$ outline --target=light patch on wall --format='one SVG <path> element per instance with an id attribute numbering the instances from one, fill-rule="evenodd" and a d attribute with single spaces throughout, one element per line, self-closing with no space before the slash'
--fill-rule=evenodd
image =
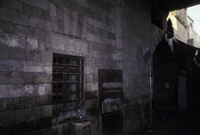
<path id="1" fill-rule="evenodd" d="M 177 19 L 175 18 L 176 14 L 175 11 L 171 11 L 173 12 L 170 12 L 166 20 L 169 21 L 167 20 L 171 19 L 172 25 L 172 26 L 176 31 L 177 29 Z"/>
<path id="2" fill-rule="evenodd" d="M 38 88 L 38 94 L 41 95 L 45 95 L 45 86 L 43 85 L 39 85 Z"/>
<path id="3" fill-rule="evenodd" d="M 149 56 L 150 58 L 151 53 L 148 47 L 147 46 L 143 46 L 143 58 L 146 64 L 147 63 Z"/>

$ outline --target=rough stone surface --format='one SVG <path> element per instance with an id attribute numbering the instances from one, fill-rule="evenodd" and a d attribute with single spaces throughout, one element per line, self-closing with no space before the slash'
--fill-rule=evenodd
<path id="1" fill-rule="evenodd" d="M 68 38 L 64 36 L 56 34 L 50 33 L 46 35 L 48 36 L 46 38 L 47 44 L 47 48 L 50 49 L 63 50 L 61 51 L 67 50 L 69 44 L 68 43 L 69 41 L 67 40 Z"/>
<path id="2" fill-rule="evenodd" d="M 123 72 L 123 96 L 124 100 L 123 105 L 123 124 L 124 134 L 131 134 L 148 123 L 149 91 L 149 69 L 152 63 L 148 60 L 146 64 L 143 59 L 143 46 L 147 46 L 152 52 L 161 39 L 164 31 L 151 24 L 151 1 L 147 0 L 142 1 L 127 1 L 128 3 L 116 0 L 53 0 L 19 0 L 12 2 L 12 0 L 0 0 L 0 130 L 0 134 L 27 134 L 31 135 L 40 134 L 54 134 L 59 135 L 68 134 L 69 122 L 52 126 L 52 117 L 55 116 L 52 111 L 52 96 L 53 88 L 52 81 L 53 75 L 52 71 L 54 67 L 53 62 L 53 58 L 54 54 L 79 56 L 84 58 L 84 91 L 83 114 L 87 119 L 91 120 L 91 130 L 92 134 L 100 135 L 101 126 L 99 104 L 99 78 L 98 73 L 99 69 L 121 69 Z"/>
<path id="3" fill-rule="evenodd" d="M 53 58 L 52 53 L 46 52 L 42 52 L 42 57 L 41 61 L 43 62 L 47 62 L 51 63 L 52 61 L 52 56 Z"/>
<path id="4" fill-rule="evenodd" d="M 0 32 L 3 33 L 13 33 L 14 29 L 14 24 L 9 22 L 3 21 L 1 19 L 0 24 Z"/>
<path id="5" fill-rule="evenodd" d="M 20 1 L 4 0 L 2 0 L 2 5 L 5 9 L 6 8 L 19 12 L 22 12 L 23 10 L 22 2 Z"/>
<path id="6" fill-rule="evenodd" d="M 43 73 L 44 74 L 39 73 L 35 73 L 34 80 L 35 83 L 51 83 L 52 81 L 52 75 L 51 74 Z"/>
<path id="7" fill-rule="evenodd" d="M 9 48 L 7 46 L 1 45 L 0 46 L 0 60 L 7 59 L 8 59 L 9 52 Z"/>
<path id="8" fill-rule="evenodd" d="M 27 3 L 29 4 L 43 9 L 46 10 L 49 8 L 48 5 L 48 0 L 42 0 L 44 1 L 36 0 L 21 0 L 22 2 Z"/>

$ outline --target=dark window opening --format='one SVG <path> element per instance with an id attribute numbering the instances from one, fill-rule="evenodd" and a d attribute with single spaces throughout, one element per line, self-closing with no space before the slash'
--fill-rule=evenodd
<path id="1" fill-rule="evenodd" d="M 83 106 L 84 90 L 84 86 L 83 82 L 84 82 L 83 76 L 84 64 L 84 60 L 82 57 L 78 57 L 66 55 L 54 54 L 53 57 L 53 79 L 52 106 L 52 124 L 54 125 L 68 121 L 77 118 L 78 110 Z"/>

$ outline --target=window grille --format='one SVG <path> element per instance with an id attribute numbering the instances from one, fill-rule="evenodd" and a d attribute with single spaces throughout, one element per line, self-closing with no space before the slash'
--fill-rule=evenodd
<path id="1" fill-rule="evenodd" d="M 83 76 L 84 64 L 84 59 L 81 57 L 70 56 L 66 55 L 54 54 L 53 57 L 53 82 L 52 103 L 52 124 L 54 125 L 68 121 L 76 118 L 77 116 L 78 108 L 79 110 L 83 106 L 84 90 Z"/>

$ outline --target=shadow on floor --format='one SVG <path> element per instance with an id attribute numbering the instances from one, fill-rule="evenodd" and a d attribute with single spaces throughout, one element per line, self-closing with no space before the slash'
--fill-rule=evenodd
<path id="1" fill-rule="evenodd" d="M 156 111 L 158 112 L 153 116 L 155 116 L 154 121 L 151 127 L 145 129 L 134 134 L 132 135 L 200 135 L 200 113 L 175 112 L 160 112 Z"/>

